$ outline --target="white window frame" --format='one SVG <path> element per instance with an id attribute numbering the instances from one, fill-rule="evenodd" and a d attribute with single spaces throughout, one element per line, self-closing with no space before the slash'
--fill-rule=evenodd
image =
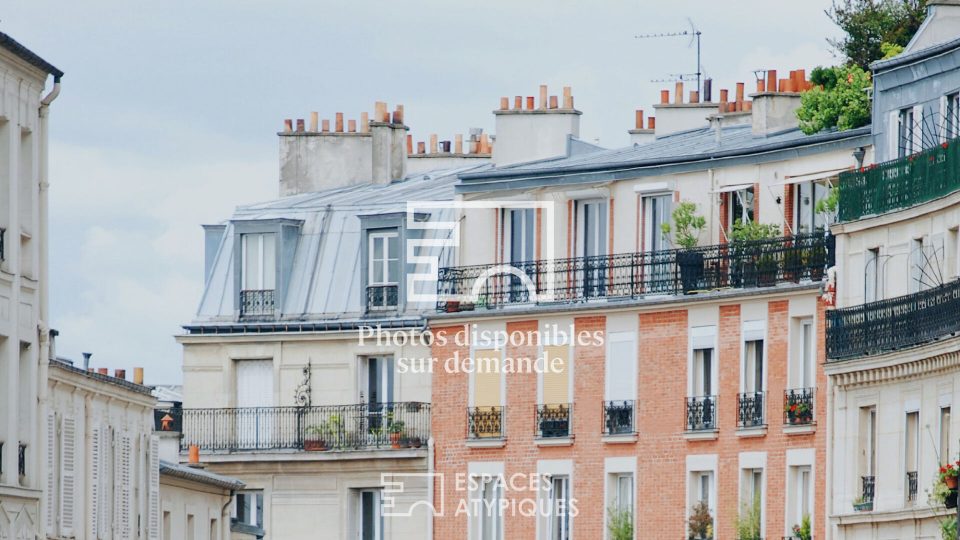
<path id="1" fill-rule="evenodd" d="M 504 462 L 483 461 L 483 462 L 469 462 L 467 466 L 468 474 L 469 501 L 467 514 L 468 526 L 468 540 L 483 540 L 483 524 L 484 518 L 483 511 L 484 507 L 483 494 L 484 482 L 488 479 L 501 483 L 499 495 L 503 496 L 504 489 L 502 482 L 504 475 Z M 502 534 L 502 516 L 498 514 L 495 519 L 499 520 L 500 533 Z M 502 536 L 497 540 L 503 540 Z"/>
<path id="2" fill-rule="evenodd" d="M 738 218 L 743 224 L 757 220 L 758 216 L 754 215 L 754 207 L 756 199 L 758 195 L 754 190 L 755 185 L 728 192 L 727 224 L 731 232 Z M 735 215 L 735 197 L 741 208 L 740 216 Z M 753 194 L 751 199 L 747 205 L 747 193 Z"/>
<path id="3" fill-rule="evenodd" d="M 505 260 L 506 264 L 529 262 L 536 258 L 536 247 L 538 240 L 536 226 L 536 208 L 509 208 L 502 212 L 505 244 L 504 249 Z M 520 252 L 526 254 L 518 260 L 513 260 L 514 232 L 513 216 L 518 212 L 520 216 L 520 224 L 522 232 L 519 237 L 521 243 Z M 529 246 L 525 244 L 528 240 L 532 243 Z M 528 229 L 530 234 L 528 239 Z"/>
<path id="4" fill-rule="evenodd" d="M 610 211 L 609 206 L 609 199 L 603 198 L 587 199 L 577 200 L 575 204 L 577 212 L 577 256 L 581 257 L 590 256 L 603 256 L 608 254 L 609 228 Z M 588 255 L 586 251 L 586 235 L 587 231 L 586 214 L 585 210 L 587 206 L 595 206 L 603 210 L 602 214 L 598 213 L 593 223 L 595 227 L 594 237 L 593 239 L 599 249 L 598 253 Z"/>
<path id="5" fill-rule="evenodd" d="M 718 387 L 717 329 L 715 325 L 691 327 L 689 333 L 690 334 L 688 351 L 688 397 L 703 397 L 696 390 L 696 371 L 697 367 L 696 352 L 703 349 L 711 349 L 710 386 L 711 393 L 706 395 L 717 395 Z"/>
<path id="6" fill-rule="evenodd" d="M 276 259 L 277 239 L 276 233 L 269 232 L 267 233 L 247 233 L 241 234 L 241 290 L 275 290 L 277 277 Z M 248 265 L 248 250 L 250 241 L 256 241 L 259 257 L 255 288 L 247 288 L 247 277 L 250 272 Z M 273 250 L 268 254 L 265 249 L 267 235 L 273 238 Z M 268 257 L 273 259 L 270 265 L 273 273 L 268 276 L 267 267 Z"/>
<path id="7" fill-rule="evenodd" d="M 641 197 L 641 205 L 643 213 L 643 252 L 669 249 L 670 245 L 669 235 L 665 234 L 659 224 L 654 222 L 654 206 L 659 206 L 657 215 L 661 217 L 660 223 L 670 223 L 672 218 L 670 214 L 673 204 L 673 192 L 657 192 L 653 193 L 644 193 Z M 662 200 L 667 200 L 666 204 L 659 205 L 655 203 Z"/>
<path id="8" fill-rule="evenodd" d="M 629 477 L 632 483 L 631 500 L 629 508 L 634 526 L 634 533 L 636 537 L 637 491 L 637 459 L 634 455 L 625 457 L 606 457 L 604 463 L 605 484 L 604 489 L 604 539 L 609 540 L 610 534 L 609 529 L 606 525 L 608 521 L 608 509 L 622 506 L 620 499 L 619 481 L 623 477 Z"/>
<path id="9" fill-rule="evenodd" d="M 255 490 L 244 490 L 237 492 L 232 502 L 231 509 L 231 518 L 235 520 L 239 520 L 239 515 L 238 510 L 241 495 L 246 498 L 251 496 L 255 497 L 253 503 L 253 518 L 258 522 L 244 521 L 241 522 L 255 527 L 263 528 L 264 524 L 264 508 L 266 504 L 265 496 L 263 490 Z M 257 504 L 256 497 L 260 498 L 259 512 Z"/>
<path id="10" fill-rule="evenodd" d="M 808 510 L 812 530 L 816 530 L 815 513 L 815 476 L 816 472 L 815 463 L 815 451 L 812 447 L 805 449 L 788 449 L 786 453 L 785 497 L 784 498 L 784 536 L 793 536 L 792 526 L 802 521 L 804 505 Z M 808 482 L 805 502 L 802 497 L 802 472 L 807 472 Z"/>
<path id="11" fill-rule="evenodd" d="M 375 518 L 374 521 L 374 536 L 375 540 L 384 540 L 384 518 L 382 510 L 382 489 L 360 489 L 356 491 L 357 502 L 356 505 L 357 510 L 356 523 L 358 538 L 362 538 L 364 528 L 363 519 L 363 496 L 366 494 L 372 494 L 374 499 Z"/>
<path id="12" fill-rule="evenodd" d="M 577 502 L 575 495 L 574 471 L 572 460 L 540 460 L 537 464 L 537 473 L 544 484 L 538 491 L 538 508 L 542 509 L 541 516 L 537 519 L 536 536 L 537 540 L 552 540 L 554 512 L 554 503 L 557 499 L 552 488 L 554 480 L 561 478 L 565 479 L 566 485 L 565 502 L 568 515 L 566 537 L 571 539 L 575 538 L 575 515 L 574 506 Z M 551 486 L 549 490 L 545 486 Z"/>
<path id="13" fill-rule="evenodd" d="M 950 438 L 951 434 L 950 423 L 952 419 L 952 404 L 941 402 L 938 408 L 938 452 L 941 465 L 951 462 L 952 458 L 950 450 Z M 944 416 L 946 410 L 946 420 Z"/>
<path id="14" fill-rule="evenodd" d="M 789 382 L 787 390 L 798 389 L 815 388 L 817 384 L 816 377 L 816 330 L 813 317 L 809 316 L 793 317 L 791 329 L 795 334 L 795 344 L 792 348 L 790 371 L 788 375 Z"/>
<path id="15" fill-rule="evenodd" d="M 390 231 L 372 231 L 368 233 L 368 286 L 376 286 L 399 285 L 400 276 L 390 276 L 390 262 L 396 259 L 397 263 L 398 273 L 403 274 L 400 270 L 402 247 L 399 247 L 398 241 L 398 252 L 395 258 L 390 255 L 389 247 L 391 238 L 399 238 L 399 232 L 395 230 Z M 374 256 L 376 244 L 378 242 L 382 242 L 383 250 L 383 257 L 378 263 Z M 383 273 L 385 280 L 381 281 L 374 280 L 375 272 L 375 268 L 379 263 L 382 267 Z M 391 277 L 395 277 L 395 280 L 390 280 Z"/>
<path id="16" fill-rule="evenodd" d="M 762 320 L 746 321 L 742 322 L 741 346 L 740 393 L 765 392 L 767 387 L 766 381 L 767 375 L 767 354 L 766 321 Z M 749 343 L 754 343 L 759 341 L 761 360 L 760 370 L 761 381 L 754 380 L 752 389 L 748 389 L 749 375 L 747 368 L 750 363 L 748 357 Z M 755 378 L 756 369 L 754 357 L 753 362 L 753 377 Z M 754 344 L 754 353 L 757 351 Z"/>

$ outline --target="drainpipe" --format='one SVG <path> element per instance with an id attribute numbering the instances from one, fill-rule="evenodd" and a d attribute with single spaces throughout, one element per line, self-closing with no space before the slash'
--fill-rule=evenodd
<path id="1" fill-rule="evenodd" d="M 226 514 L 227 508 L 233 501 L 236 493 L 236 489 L 230 489 L 230 494 L 228 498 L 226 503 L 222 507 L 220 516 L 221 530 L 226 526 L 226 531 L 229 533 L 231 524 L 228 522 L 230 521 L 229 516 L 225 519 L 224 517 Z M 229 535 L 225 535 L 221 537 L 229 537 Z"/>
<path id="2" fill-rule="evenodd" d="M 433 531 L 434 527 L 435 509 L 434 511 L 435 489 L 436 485 L 434 473 L 435 473 L 435 442 L 432 436 L 428 440 L 428 500 L 431 513 L 428 517 L 427 530 L 427 540 L 434 540 L 434 535 Z"/>

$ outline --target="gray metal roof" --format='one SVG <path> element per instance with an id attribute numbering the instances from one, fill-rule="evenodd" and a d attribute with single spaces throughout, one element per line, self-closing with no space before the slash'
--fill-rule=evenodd
<path id="1" fill-rule="evenodd" d="M 55 80 L 59 81 L 64 74 L 63 72 L 18 42 L 7 34 L 0 32 L 0 47 L 8 50 L 26 62 L 54 76 Z"/>
<path id="2" fill-rule="evenodd" d="M 764 136 L 753 136 L 751 125 L 724 126 L 718 138 L 715 128 L 705 127 L 667 135 L 647 144 L 497 168 L 492 170 L 465 173 L 461 175 L 463 185 L 457 188 L 458 192 L 473 192 L 551 184 L 566 184 L 620 179 L 702 169 L 719 166 L 718 161 L 744 158 L 752 162 L 771 161 L 801 155 L 800 148 L 812 148 L 822 152 L 822 146 L 840 144 L 847 146 L 870 144 L 870 126 L 840 132 L 833 130 L 807 136 L 797 128 Z"/>
<path id="3" fill-rule="evenodd" d="M 895 68 L 930 57 L 949 52 L 960 47 L 960 37 L 953 40 L 922 49 L 909 53 L 899 55 L 889 59 L 876 61 L 870 64 L 870 68 L 874 73 Z"/>
<path id="4" fill-rule="evenodd" d="M 207 471 L 202 469 L 160 460 L 159 471 L 161 475 L 164 475 L 201 483 L 232 490 L 238 490 L 245 487 L 245 483 L 238 479 Z"/>
<path id="5" fill-rule="evenodd" d="M 386 185 L 366 184 L 298 195 L 241 207 L 235 211 L 232 220 L 262 220 L 286 218 L 303 221 L 285 298 L 277 300 L 282 304 L 280 327 L 291 321 L 355 321 L 363 316 L 363 304 L 361 266 L 361 222 L 358 216 L 399 212 L 406 212 L 408 201 L 449 201 L 454 199 L 454 188 L 460 173 L 478 171 L 491 167 L 486 164 L 416 174 Z M 203 294 L 195 321 L 184 328 L 193 333 L 203 333 L 199 326 L 221 325 L 234 320 L 234 229 L 232 221 L 228 221 Z M 416 321 L 417 314 L 434 309 L 434 305 L 408 304 L 406 313 L 398 314 L 397 318 Z M 452 216 L 453 208 L 422 210 L 433 219 L 447 219 Z M 427 229 L 423 231 L 424 238 L 448 238 L 451 231 Z M 445 249 L 434 248 L 442 266 L 448 263 L 452 253 Z M 416 272 L 428 272 L 425 264 L 414 267 Z"/>

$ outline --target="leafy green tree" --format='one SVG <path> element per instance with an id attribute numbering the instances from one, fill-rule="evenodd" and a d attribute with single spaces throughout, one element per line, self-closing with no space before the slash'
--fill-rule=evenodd
<path id="1" fill-rule="evenodd" d="M 815 85 L 812 89 L 802 94 L 800 107 L 796 113 L 800 121 L 800 128 L 806 134 L 810 135 L 829 128 L 835 127 L 842 131 L 859 127 L 868 124 L 871 118 L 871 107 L 867 90 L 871 85 L 870 74 L 854 64 L 843 67 L 816 67 L 811 74 L 811 82 Z"/>
<path id="2" fill-rule="evenodd" d="M 908 43 L 920 26 L 925 16 L 926 0 L 833 0 L 832 7 L 825 11 L 829 17 L 845 34 L 842 38 L 827 40 L 845 60 L 867 71 L 870 63 L 884 57 L 885 53 L 882 48 L 884 43 L 902 47 Z"/>

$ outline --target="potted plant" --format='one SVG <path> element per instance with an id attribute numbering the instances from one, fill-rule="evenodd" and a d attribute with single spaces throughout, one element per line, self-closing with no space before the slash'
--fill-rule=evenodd
<path id="1" fill-rule="evenodd" d="M 404 426 L 404 422 L 402 421 L 391 420 L 388 426 L 388 430 L 390 434 L 390 440 L 393 448 L 398 449 L 402 448 L 401 441 L 403 434 Z"/>
<path id="2" fill-rule="evenodd" d="M 789 424 L 794 425 L 801 424 L 799 425 L 809 424 L 812 419 L 812 410 L 810 405 L 805 402 L 797 402 L 793 403 L 787 403 L 784 407 Z"/>
<path id="3" fill-rule="evenodd" d="M 948 463 L 939 469 L 939 481 L 943 482 L 949 490 L 956 490 L 958 486 L 958 475 L 960 475 L 960 459 L 956 463 Z"/>
<path id="4" fill-rule="evenodd" d="M 778 262 L 773 252 L 764 252 L 765 245 L 764 241 L 780 237 L 779 225 L 750 221 L 744 222 L 738 219 L 734 223 L 729 236 L 730 243 L 733 249 L 734 271 L 734 285 L 753 286 L 766 286 L 773 285 L 776 281 L 778 266 Z"/>
<path id="5" fill-rule="evenodd" d="M 949 517 L 940 521 L 941 536 L 942 540 L 953 540 L 957 538 L 958 530 L 957 523 L 957 519 L 955 516 Z"/>
<path id="6" fill-rule="evenodd" d="M 321 427 L 324 429 L 324 433 L 325 440 L 330 448 L 337 448 L 342 446 L 345 433 L 345 422 L 341 415 L 337 414 L 331 414 L 326 422 L 321 423 Z"/>
<path id="7" fill-rule="evenodd" d="M 713 540 L 713 518 L 710 513 L 709 508 L 706 502 L 701 501 L 692 507 L 692 512 L 688 522 L 688 540 Z"/>
<path id="8" fill-rule="evenodd" d="M 306 428 L 304 438 L 303 447 L 305 451 L 326 451 L 328 448 L 325 438 L 328 432 L 328 427 L 325 422 L 318 425 L 316 425 Z"/>
<path id="9" fill-rule="evenodd" d="M 812 531 L 811 522 L 809 514 L 805 514 L 802 518 L 801 523 L 793 525 L 792 532 L 793 536 L 798 540 L 812 540 Z"/>
<path id="10" fill-rule="evenodd" d="M 762 537 L 761 528 L 760 496 L 758 492 L 754 497 L 753 503 L 742 503 L 740 514 L 736 518 L 735 526 L 737 531 L 737 536 L 738 540 L 761 540 Z"/>
<path id="11" fill-rule="evenodd" d="M 706 227 L 706 221 L 704 217 L 697 214 L 697 207 L 695 203 L 687 201 L 681 201 L 671 214 L 673 225 L 664 222 L 661 226 L 662 232 L 669 237 L 672 231 L 673 244 L 681 248 L 676 255 L 676 263 L 680 270 L 682 290 L 686 294 L 698 289 L 702 280 L 704 269 L 704 258 L 702 253 L 694 250 L 698 245 L 700 233 Z"/>
<path id="12" fill-rule="evenodd" d="M 853 500 L 853 507 L 855 511 L 871 511 L 873 508 L 873 500 L 867 500 L 862 495 Z"/>
<path id="13" fill-rule="evenodd" d="M 609 540 L 634 540 L 633 521 L 632 512 L 626 509 L 619 509 L 611 506 L 608 510 L 608 519 L 607 528 L 610 533 Z"/>
<path id="14" fill-rule="evenodd" d="M 460 311 L 460 302 L 453 300 L 447 300 L 445 306 L 445 311 L 448 313 L 455 313 Z"/>
<path id="15" fill-rule="evenodd" d="M 423 443 L 421 438 L 417 436 L 412 437 L 408 438 L 409 443 L 409 447 L 416 448 L 421 448 L 421 447 Z"/>

